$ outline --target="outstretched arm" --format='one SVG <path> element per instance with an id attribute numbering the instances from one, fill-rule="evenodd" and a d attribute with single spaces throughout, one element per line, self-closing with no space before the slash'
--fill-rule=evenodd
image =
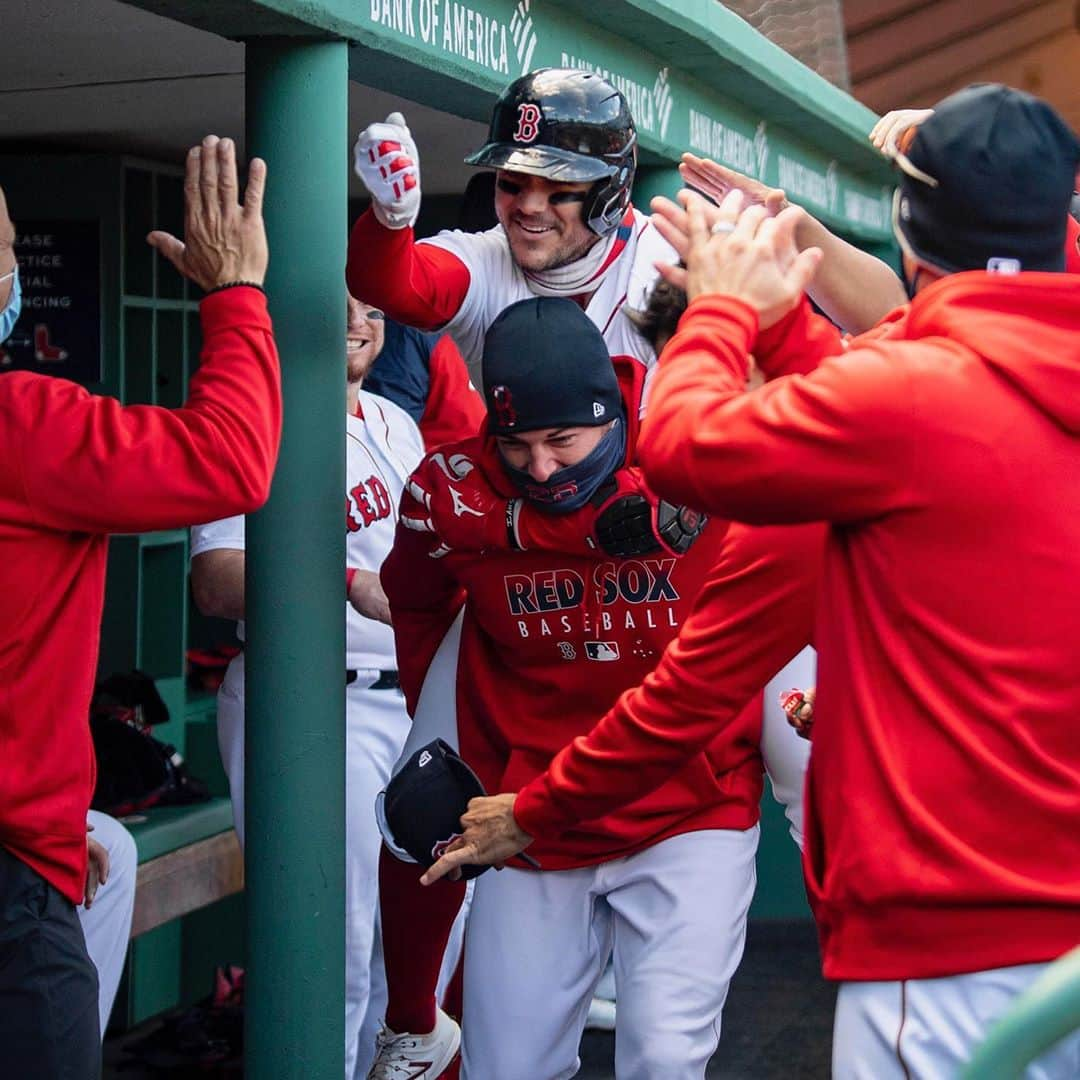
<path id="1" fill-rule="evenodd" d="M 827 315 L 847 332 L 857 334 L 868 330 L 890 311 L 908 301 L 903 286 L 894 270 L 881 260 L 838 237 L 804 208 L 796 207 L 798 215 L 794 238 L 798 249 L 819 248 L 823 254 L 822 264 L 808 290 L 810 296 Z M 742 191 L 749 205 L 762 205 L 772 217 L 791 206 L 785 193 L 710 160 L 688 153 L 683 155 L 680 172 L 686 182 L 719 202 L 732 190 Z M 686 234 L 684 229 L 676 236 L 665 234 L 685 259 Z"/>
<path id="2" fill-rule="evenodd" d="M 445 325 L 461 306 L 469 285 L 469 274 L 463 263 L 450 253 L 428 245 L 415 247 L 413 229 L 421 204 L 419 153 L 402 113 L 393 112 L 382 122 L 370 124 L 360 134 L 354 149 L 354 170 L 372 196 L 372 206 L 358 219 L 350 238 L 346 276 L 351 295 L 385 309 L 396 321 L 431 331 Z"/>
<path id="3" fill-rule="evenodd" d="M 427 884 L 467 863 L 499 863 L 538 838 L 553 840 L 577 823 L 602 817 L 656 789 L 729 728 L 767 681 L 811 640 L 815 600 L 824 552 L 824 526 L 766 529 L 731 526 L 721 553 L 678 636 L 669 643 L 657 667 L 640 686 L 626 692 L 588 734 L 576 738 L 554 758 L 547 770 L 517 793 L 472 800 L 463 819 L 464 835 L 422 879 Z"/>
<path id="4" fill-rule="evenodd" d="M 13 516 L 29 515 L 38 527 L 95 532 L 134 532 L 182 526 L 254 510 L 266 500 L 277 454 L 281 420 L 278 359 L 261 284 L 268 260 L 261 208 L 266 165 L 253 159 L 243 204 L 239 204 L 235 152 L 231 140 L 210 136 L 188 154 L 185 184 L 185 240 L 158 231 L 147 239 L 184 274 L 209 293 L 200 304 L 204 340 L 201 367 L 192 379 L 187 403 L 179 409 L 122 405 L 114 399 L 94 396 L 72 382 L 14 373 L 4 378 L 9 415 L 0 428 L 0 504 L 11 502 Z M 215 291 L 236 282 L 251 283 Z"/>

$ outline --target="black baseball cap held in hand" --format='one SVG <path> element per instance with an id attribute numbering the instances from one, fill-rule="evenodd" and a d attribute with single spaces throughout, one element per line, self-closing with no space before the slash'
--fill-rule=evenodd
<path id="1" fill-rule="evenodd" d="M 623 414 L 623 404 L 618 382 L 602 333 L 575 302 L 565 298 L 537 297 L 516 302 L 500 313 L 485 335 L 482 363 L 483 390 L 488 412 L 488 429 L 492 434 L 509 435 L 549 428 L 604 425 Z"/>
<path id="2" fill-rule="evenodd" d="M 897 154 L 896 163 L 903 172 L 894 205 L 894 227 L 902 248 L 918 261 L 949 273 L 969 270 L 1030 271 L 1063 271 L 1066 222 L 1080 156 L 1080 142 L 1059 114 L 1047 102 L 1023 92 L 997 84 L 975 84 L 953 94 L 937 105 L 933 114 L 917 128 L 906 154 Z"/>
<path id="3" fill-rule="evenodd" d="M 385 843 L 391 853 L 401 860 L 429 867 L 443 855 L 451 842 L 461 835 L 460 820 L 472 798 L 487 795 L 477 775 L 447 742 L 436 738 L 415 752 L 376 799 L 376 818 Z M 479 876 L 489 866 L 465 865 L 460 867 L 463 880 Z M 521 853 L 516 857 L 534 869 L 540 869 L 540 864 L 527 854 Z"/>

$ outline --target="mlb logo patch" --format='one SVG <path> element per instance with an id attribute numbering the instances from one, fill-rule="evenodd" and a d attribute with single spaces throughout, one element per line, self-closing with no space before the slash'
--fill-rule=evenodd
<path id="1" fill-rule="evenodd" d="M 620 658 L 618 642 L 585 641 L 586 654 L 589 660 L 604 662 L 616 661 Z"/>

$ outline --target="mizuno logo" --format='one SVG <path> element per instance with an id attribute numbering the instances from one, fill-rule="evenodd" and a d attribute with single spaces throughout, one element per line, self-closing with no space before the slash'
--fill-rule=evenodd
<path id="1" fill-rule="evenodd" d="M 455 516 L 460 517 L 467 514 L 479 517 L 484 517 L 483 512 L 473 509 L 466 504 L 457 490 L 451 486 L 449 488 L 453 502 L 453 508 Z"/>

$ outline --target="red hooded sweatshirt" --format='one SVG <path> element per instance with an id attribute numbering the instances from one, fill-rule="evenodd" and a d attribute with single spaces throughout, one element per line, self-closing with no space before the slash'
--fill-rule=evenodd
<path id="1" fill-rule="evenodd" d="M 0 596 L 4 610 L 0 633 L 0 843 L 45 878 L 74 903 L 81 902 L 87 873 L 86 818 L 94 785 L 94 758 L 88 721 L 103 603 L 108 533 L 174 528 L 256 509 L 266 499 L 277 454 L 281 420 L 278 359 L 264 296 L 254 288 L 236 287 L 206 297 L 200 305 L 203 333 L 202 366 L 191 382 L 188 400 L 181 409 L 121 405 L 114 399 L 91 395 L 74 382 L 17 371 L 0 376 Z"/>
<path id="2" fill-rule="evenodd" d="M 454 553 L 432 560 L 429 537 L 399 526 L 393 549 L 380 574 L 392 609 L 402 687 L 413 710 L 431 658 L 466 595 L 468 599 L 462 630 L 456 703 L 460 751 L 490 791 L 515 791 L 543 772 L 557 751 L 576 736 L 587 732 L 625 689 L 637 685 L 649 673 L 689 612 L 703 580 L 718 557 L 725 531 L 722 522 L 711 522 L 688 553 L 678 559 L 665 554 L 617 561 L 588 550 L 571 515 L 537 515 L 551 519 L 549 543 L 560 529 L 576 540 L 579 554 L 548 551 Z M 757 822 L 762 783 L 756 717 L 750 712 L 685 759 L 666 783 L 619 810 L 538 839 L 530 849 L 548 871 L 592 864 L 627 855 L 682 832 L 704 829 L 747 829 Z M 442 448 L 445 455 L 462 453 L 474 461 L 495 490 L 508 497 L 518 493 L 503 471 L 493 439 L 481 437 Z M 640 364 L 617 362 L 627 402 L 639 400 Z M 637 423 L 632 411 L 628 417 L 628 453 L 632 456 Z"/>
<path id="3" fill-rule="evenodd" d="M 1006 277 L 974 272 L 949 276 L 921 292 L 905 314 L 806 375 L 776 380 L 750 395 L 742 392 L 747 354 L 754 349 L 758 321 L 746 304 L 713 295 L 693 302 L 660 363 L 638 449 L 642 467 L 659 493 L 733 518 L 758 523 L 830 521 L 815 636 L 820 655 L 814 745 L 808 781 L 806 873 L 829 978 L 870 980 L 935 977 L 1056 958 L 1080 938 L 1080 571 L 1080 277 L 1035 273 Z"/>

